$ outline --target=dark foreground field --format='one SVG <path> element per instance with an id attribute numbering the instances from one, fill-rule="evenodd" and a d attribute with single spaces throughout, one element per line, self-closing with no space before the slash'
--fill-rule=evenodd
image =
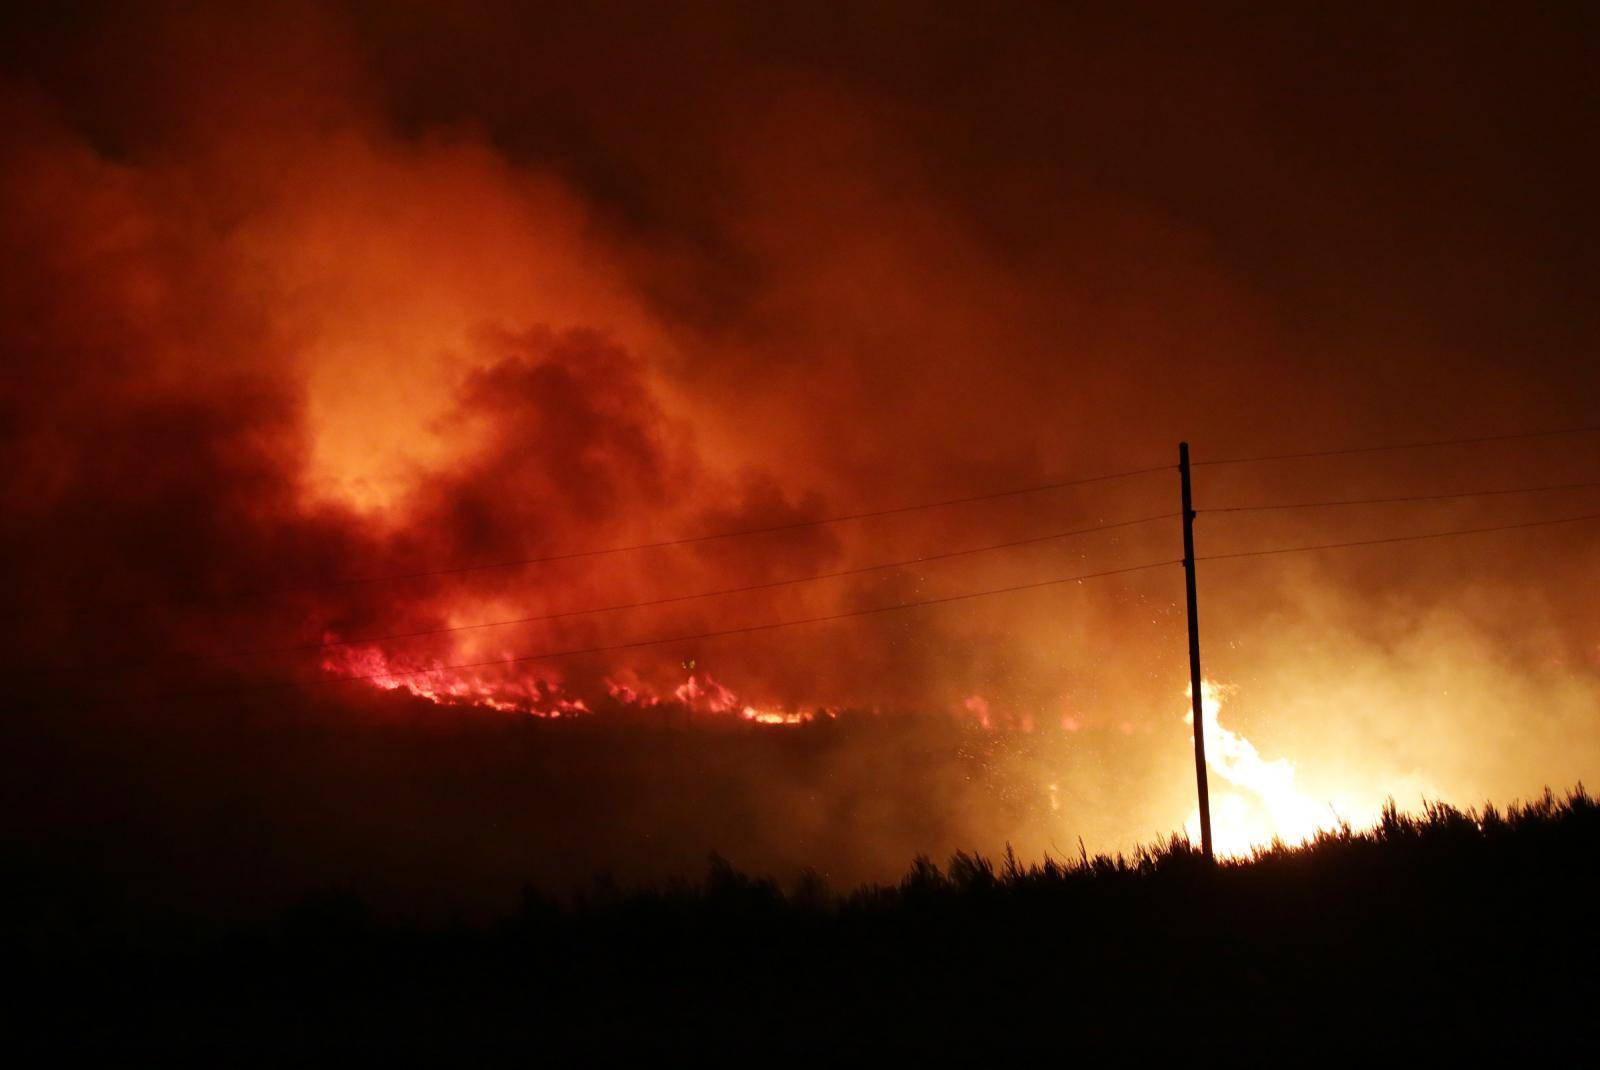
<path id="1" fill-rule="evenodd" d="M 356 896 L 325 894 L 272 920 L 211 926 L 114 906 L 92 888 L 67 886 L 21 859 L 5 875 L 5 962 L 12 981 L 10 1043 L 53 1054 L 130 1049 L 203 1051 L 230 1061 L 358 1050 L 445 1057 L 502 1049 L 539 1059 L 659 1054 L 683 1061 L 728 1057 L 815 1060 L 871 1051 L 930 1057 L 1039 1053 L 1066 1063 L 1108 1053 L 1125 1059 L 1160 1053 L 1300 1062 L 1348 1054 L 1381 1063 L 1408 1053 L 1438 1056 L 1540 1050 L 1594 1039 L 1597 947 L 1590 930 L 1600 889 L 1600 807 L 1583 792 L 1478 816 L 1439 806 L 1418 819 L 1390 813 L 1381 826 L 1212 870 L 1178 841 L 1129 858 L 1027 868 L 960 855 L 942 869 L 920 860 L 898 884 L 837 893 L 814 881 L 783 889 L 713 861 L 702 881 L 646 890 L 602 886 L 562 903 L 529 893 L 518 910 L 492 925 L 400 926 L 375 920 Z"/>

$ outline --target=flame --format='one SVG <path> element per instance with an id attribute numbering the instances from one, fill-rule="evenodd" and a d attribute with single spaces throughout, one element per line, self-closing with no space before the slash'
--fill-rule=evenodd
<path id="1" fill-rule="evenodd" d="M 660 698 L 638 683 L 627 683 L 608 676 L 604 681 L 608 695 L 620 705 L 637 707 L 643 709 L 651 708 L 660 704 Z"/>
<path id="2" fill-rule="evenodd" d="M 594 714 L 595 710 L 582 698 L 568 695 L 560 678 L 517 674 L 496 676 L 490 671 L 450 668 L 437 661 L 432 665 L 397 667 L 382 650 L 350 648 L 328 653 L 321 664 L 325 671 L 341 676 L 354 676 L 381 690 L 403 690 L 441 706 L 475 706 L 551 719 Z M 794 726 L 836 716 L 833 710 L 802 711 L 747 703 L 734 691 L 705 672 L 691 673 L 666 700 L 629 674 L 607 677 L 603 682 L 610 701 L 616 708 L 642 711 L 661 707 L 664 701 L 673 701 L 691 713 L 734 716 L 739 720 L 764 726 Z"/>
<path id="3" fill-rule="evenodd" d="M 962 700 L 960 708 L 970 719 L 970 723 L 985 732 L 992 733 L 1033 734 L 1037 726 L 1035 715 L 1028 710 L 998 709 L 982 694 L 974 693 Z"/>
<path id="4" fill-rule="evenodd" d="M 389 691 L 404 690 L 441 706 L 475 705 L 498 710 L 554 719 L 590 714 L 590 706 L 582 699 L 565 694 L 560 679 L 535 675 L 495 678 L 475 670 L 467 671 L 443 666 L 436 659 L 432 666 L 396 667 L 381 650 L 348 648 L 324 656 L 322 668 L 339 676 L 355 676 L 378 688 Z"/>
<path id="5" fill-rule="evenodd" d="M 1238 792 L 1211 790 L 1213 846 L 1218 856 L 1245 857 L 1276 840 L 1291 846 L 1306 843 L 1321 831 L 1335 829 L 1340 824 L 1332 805 L 1321 805 L 1295 787 L 1296 766 L 1286 758 L 1266 761 L 1247 738 L 1219 724 L 1222 697 L 1234 688 L 1203 679 L 1202 697 L 1207 767 Z M 1191 841 L 1200 841 L 1199 809 L 1194 810 L 1185 825 Z M 1193 725 L 1192 710 L 1185 714 L 1184 723 Z M 1192 688 L 1186 688 L 1186 696 L 1192 701 Z"/>
<path id="6" fill-rule="evenodd" d="M 675 689 L 674 694 L 678 701 L 692 709 L 702 708 L 713 713 L 723 713 L 740 708 L 738 696 L 730 689 L 718 682 L 707 673 L 701 678 L 692 672 L 686 682 Z"/>
<path id="7" fill-rule="evenodd" d="M 808 722 L 814 718 L 811 714 L 773 709 L 762 709 L 752 706 L 744 706 L 739 715 L 745 720 L 764 725 L 796 725 Z"/>

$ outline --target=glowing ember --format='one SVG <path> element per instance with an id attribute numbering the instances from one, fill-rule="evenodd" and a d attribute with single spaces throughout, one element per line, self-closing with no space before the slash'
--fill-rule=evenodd
<path id="1" fill-rule="evenodd" d="M 700 676 L 691 673 L 686 682 L 675 689 L 674 694 L 678 701 L 692 709 L 702 709 L 714 713 L 721 713 L 740 708 L 738 697 L 733 691 L 718 682 L 707 673 Z"/>
<path id="2" fill-rule="evenodd" d="M 413 668 L 393 666 L 380 650 L 347 648 L 325 655 L 322 665 L 323 669 L 340 676 L 356 676 L 383 690 L 404 690 L 441 706 L 477 706 L 553 719 L 585 715 L 592 712 L 585 700 L 566 695 L 559 680 L 530 675 L 495 678 L 476 670 L 446 668 L 438 664 Z"/>
<path id="3" fill-rule="evenodd" d="M 1289 845 L 1305 843 L 1322 831 L 1335 828 L 1339 823 L 1332 807 L 1319 804 L 1295 788 L 1295 766 L 1284 758 L 1265 761 L 1250 741 L 1219 723 L 1222 695 L 1233 689 L 1207 680 L 1202 682 L 1202 700 L 1208 769 L 1241 792 L 1216 791 L 1216 781 L 1212 781 L 1211 801 L 1213 842 L 1216 855 L 1228 857 L 1250 856 L 1254 849 L 1279 841 Z M 1199 809 L 1194 810 L 1185 826 L 1191 841 L 1200 842 Z M 1184 722 L 1192 725 L 1192 711 L 1185 713 Z M 1192 689 L 1186 689 L 1186 696 L 1192 700 Z"/>
<path id="4" fill-rule="evenodd" d="M 607 676 L 605 683 L 609 696 L 621 705 L 649 708 L 660 704 L 660 698 L 636 683 L 625 683 Z"/>
<path id="5" fill-rule="evenodd" d="M 402 690 L 441 706 L 475 706 L 551 719 L 593 714 L 594 710 L 584 699 L 568 695 L 560 679 L 524 675 L 525 670 L 496 676 L 497 665 L 467 671 L 438 664 L 417 667 L 393 665 L 382 651 L 345 648 L 325 655 L 322 668 L 339 676 L 356 677 L 384 691 Z M 693 673 L 664 700 L 641 681 L 608 677 L 603 682 L 611 702 L 623 709 L 648 710 L 673 702 L 692 713 L 731 715 L 742 721 L 765 726 L 795 726 L 835 716 L 831 710 L 808 712 L 745 703 L 734 691 L 704 672 Z"/>
<path id="6" fill-rule="evenodd" d="M 797 725 L 810 721 L 812 716 L 804 713 L 767 709 L 761 709 L 751 706 L 745 706 L 739 715 L 744 719 L 758 724 L 771 725 Z"/>

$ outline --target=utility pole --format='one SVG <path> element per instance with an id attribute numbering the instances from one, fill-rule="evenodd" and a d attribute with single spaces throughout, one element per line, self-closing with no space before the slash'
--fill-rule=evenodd
<path id="1" fill-rule="evenodd" d="M 1181 486 L 1184 551 L 1183 563 L 1185 572 L 1187 604 L 1188 647 L 1192 697 L 1193 732 L 1202 850 L 1208 862 L 1214 861 L 1204 733 L 1203 699 L 1199 644 L 1193 525 L 1195 514 L 1193 507 L 1189 448 L 1187 442 L 1179 442 L 1179 467 Z"/>

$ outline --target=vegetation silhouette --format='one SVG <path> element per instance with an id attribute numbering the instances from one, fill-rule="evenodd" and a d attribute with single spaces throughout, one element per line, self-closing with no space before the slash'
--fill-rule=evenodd
<path id="1" fill-rule="evenodd" d="M 1372 830 L 1338 829 L 1298 848 L 1278 844 L 1212 868 L 1181 835 L 1125 855 L 1031 862 L 959 852 L 942 867 L 920 856 L 898 883 L 834 892 L 812 871 L 789 887 L 743 873 L 715 854 L 703 880 L 628 887 L 603 876 L 578 895 L 558 898 L 527 887 L 514 911 L 490 924 L 385 921 L 349 889 L 312 896 L 268 922 L 211 923 L 136 909 L 30 859 L 8 859 L 5 957 L 24 994 L 11 1002 L 13 1041 L 55 1051 L 171 1050 L 276 1059 L 350 1050 L 446 1056 L 509 1050 L 542 1057 L 827 1058 L 876 1053 L 989 1059 L 1027 1053 L 1325 1059 L 1342 1050 L 1383 1057 L 1410 1050 L 1431 1057 L 1557 1046 L 1588 1034 L 1596 995 L 1593 924 L 1600 873 L 1600 807 L 1581 786 L 1564 797 L 1468 812 L 1435 802 L 1413 816 L 1389 807 Z"/>

